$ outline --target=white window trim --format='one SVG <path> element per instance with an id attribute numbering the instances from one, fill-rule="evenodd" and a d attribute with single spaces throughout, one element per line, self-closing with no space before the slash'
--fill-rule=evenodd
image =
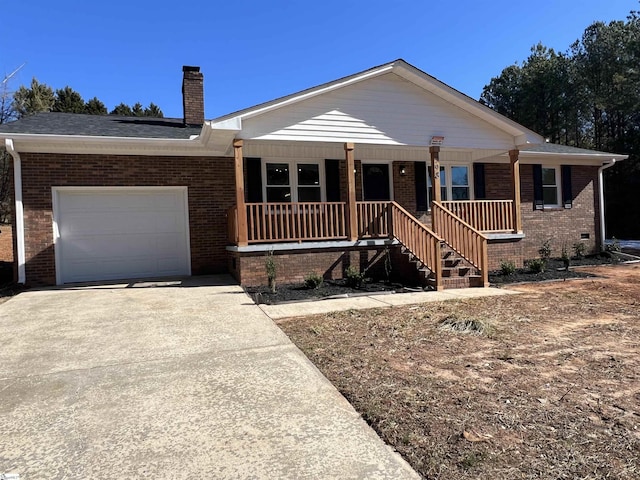
<path id="1" fill-rule="evenodd" d="M 556 187 L 557 193 L 557 197 L 558 203 L 554 204 L 548 204 L 544 203 L 544 190 L 545 186 L 544 181 L 544 175 L 541 175 L 541 179 L 543 194 L 543 209 L 556 209 L 563 208 L 562 197 L 562 188 L 561 167 L 556 165 L 544 165 L 544 164 L 540 166 L 543 169 L 551 169 L 555 170 Z"/>
<path id="2" fill-rule="evenodd" d="M 319 183 L 321 198 L 321 202 L 326 202 L 326 187 L 324 161 L 316 159 L 306 159 L 302 158 L 296 159 L 270 158 L 262 158 L 261 166 L 262 184 L 262 196 L 264 203 L 269 203 L 267 200 L 267 174 L 266 172 L 268 163 L 274 163 L 287 164 L 289 168 L 289 186 L 291 189 L 291 202 L 295 203 L 299 202 L 298 197 L 298 186 L 297 164 L 313 164 L 318 165 L 319 175 Z"/>
<path id="3" fill-rule="evenodd" d="M 464 162 L 446 163 L 440 162 L 440 167 L 445 169 L 445 177 L 448 181 L 446 185 L 447 193 L 447 198 L 450 200 L 441 200 L 444 201 L 451 201 L 452 196 L 451 167 L 466 167 L 468 172 L 469 200 L 475 200 L 473 169 L 473 164 Z M 431 167 L 430 162 L 427 162 L 427 189 L 428 211 L 430 211 L 432 199 L 429 196 L 429 190 L 431 187 L 431 178 L 429 174 L 429 170 Z"/>

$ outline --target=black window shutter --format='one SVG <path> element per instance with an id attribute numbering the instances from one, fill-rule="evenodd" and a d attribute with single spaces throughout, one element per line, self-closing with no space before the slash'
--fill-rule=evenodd
<path id="1" fill-rule="evenodd" d="M 427 201 L 429 209 L 431 207 L 430 203 L 433 198 L 433 191 L 432 186 L 428 186 L 427 191 L 428 189 L 428 194 Z M 432 169 L 430 165 L 428 165 L 427 168 L 427 174 L 429 179 L 428 182 L 432 182 Z M 426 184 L 429 185 L 429 184 L 430 183 Z"/>
<path id="2" fill-rule="evenodd" d="M 426 162 L 419 161 L 414 163 L 415 179 L 416 201 L 416 209 L 419 211 L 424 211 L 428 210 L 427 187 L 427 167 Z"/>
<path id="3" fill-rule="evenodd" d="M 340 160 L 330 159 L 325 159 L 326 193 L 326 198 L 328 202 L 337 202 L 341 201 L 340 188 Z"/>
<path id="4" fill-rule="evenodd" d="M 485 178 L 485 165 L 482 163 L 474 163 L 473 166 L 474 188 L 474 195 L 475 199 L 486 199 Z"/>
<path id="5" fill-rule="evenodd" d="M 245 191 L 245 198 L 248 203 L 258 203 L 262 202 L 262 183 L 261 158 L 246 158 L 245 161 L 246 168 Z"/>
<path id="6" fill-rule="evenodd" d="M 534 201 L 534 210 L 543 210 L 544 208 L 543 192 L 542 177 L 542 165 L 533 165 Z"/>
<path id="7" fill-rule="evenodd" d="M 562 189 L 562 196 L 564 208 L 568 209 L 572 208 L 572 193 L 571 166 L 567 165 L 561 165 Z"/>

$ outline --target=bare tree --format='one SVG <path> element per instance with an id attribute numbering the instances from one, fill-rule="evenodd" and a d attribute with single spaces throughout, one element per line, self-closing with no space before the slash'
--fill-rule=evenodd
<path id="1" fill-rule="evenodd" d="M 10 223 L 11 219 L 12 206 L 11 201 L 11 166 L 12 158 L 5 150 L 4 145 L 0 145 L 0 224 Z M 0 84 L 0 124 L 4 124 L 17 118 L 17 113 L 13 107 L 13 93 L 9 89 L 9 80 L 21 67 L 4 78 Z"/>

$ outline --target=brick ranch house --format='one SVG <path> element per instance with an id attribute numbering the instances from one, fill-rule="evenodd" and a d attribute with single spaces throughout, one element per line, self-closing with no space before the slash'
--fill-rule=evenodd
<path id="1" fill-rule="evenodd" d="M 13 159 L 15 207 L 14 248 L 19 282 L 40 285 L 230 272 L 242 285 L 266 284 L 265 255 L 274 252 L 279 282 L 298 281 L 313 271 L 331 279 L 342 277 L 347 266 L 374 272 L 390 261 L 394 275 L 439 289 L 469 285 L 488 286 L 487 273 L 507 258 L 519 265 L 536 255 L 543 242 L 550 238 L 554 252 L 582 241 L 590 252 L 599 249 L 603 243 L 602 170 L 627 156 L 548 144 L 543 138 L 401 60 L 396 61 L 209 121 L 204 120 L 203 77 L 198 67 L 183 67 L 183 119 L 168 119 L 40 113 L 0 127 L 0 136 Z"/>

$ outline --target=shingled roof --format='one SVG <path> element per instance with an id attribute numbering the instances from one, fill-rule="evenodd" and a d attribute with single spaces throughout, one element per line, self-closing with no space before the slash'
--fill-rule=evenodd
<path id="1" fill-rule="evenodd" d="M 574 147 L 570 146 L 551 143 L 545 143 L 541 144 L 538 144 L 525 147 L 521 149 L 522 152 L 556 154 L 559 155 L 565 154 L 581 155 L 612 155 L 611 153 Z"/>
<path id="2" fill-rule="evenodd" d="M 141 117 L 106 115 L 95 115 L 49 112 L 40 112 L 0 126 L 0 133 L 8 133 L 83 136 L 175 139 L 188 139 L 192 136 L 201 134 L 201 127 L 185 126 L 183 119 L 169 118 Z"/>

